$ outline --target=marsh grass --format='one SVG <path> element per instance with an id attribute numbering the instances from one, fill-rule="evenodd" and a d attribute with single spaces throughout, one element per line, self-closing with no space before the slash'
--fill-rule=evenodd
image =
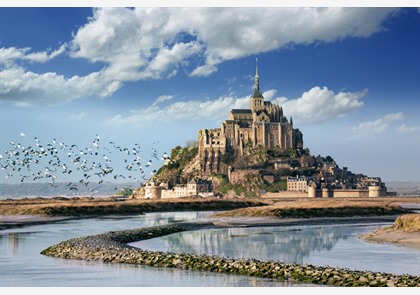
<path id="1" fill-rule="evenodd" d="M 221 200 L 214 198 L 188 198 L 165 200 L 132 200 L 130 199 L 121 201 L 99 198 L 95 199 L 91 198 L 59 199 L 39 198 L 35 199 L 7 200 L 0 201 L 0 215 L 31 215 L 54 216 L 92 216 L 115 215 L 120 215 L 141 214 L 147 212 L 191 211 L 206 211 L 229 210 L 246 207 L 262 206 L 268 204 L 255 200 Z"/>
<path id="2" fill-rule="evenodd" d="M 393 228 L 397 230 L 400 230 L 406 232 L 419 232 L 420 230 L 420 214 L 416 213 L 411 213 L 413 214 L 407 214 L 400 216 L 395 220 Z"/>
<path id="3" fill-rule="evenodd" d="M 420 203 L 420 198 L 407 199 L 403 198 L 330 199 L 305 199 L 268 201 L 255 198 L 251 199 L 247 198 L 220 199 L 214 198 L 190 198 L 145 200 L 133 199 L 117 200 L 110 198 L 45 198 L 10 200 L 0 200 L 0 215 L 33 215 L 56 216 L 86 216 L 139 214 L 149 212 L 190 211 L 221 211 L 213 216 L 218 217 L 244 217 L 248 216 L 263 217 L 290 218 L 335 217 L 362 216 L 397 215 L 407 214 L 411 211 L 400 208 L 399 203 Z M 419 217 L 412 217 L 399 221 L 399 227 L 407 227 L 410 222 L 419 225 Z"/>
<path id="4" fill-rule="evenodd" d="M 347 200 L 339 199 L 329 200 L 307 200 L 278 202 L 271 205 L 259 207 L 243 208 L 214 214 L 212 217 L 266 217 L 289 218 L 303 218 L 326 217 L 340 217 L 363 216 L 374 216 L 397 215 L 407 214 L 412 211 L 400 207 L 398 202 L 390 202 L 390 200 L 380 199 L 375 200 L 367 199 Z"/>

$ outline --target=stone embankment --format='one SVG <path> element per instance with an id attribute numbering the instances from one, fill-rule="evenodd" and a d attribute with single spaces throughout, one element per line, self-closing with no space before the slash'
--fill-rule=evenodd
<path id="1" fill-rule="evenodd" d="M 347 269 L 283 263 L 276 261 L 262 261 L 254 259 L 238 259 L 204 255 L 151 251 L 130 247 L 127 243 L 148 239 L 183 231 L 215 227 L 211 224 L 180 223 L 175 225 L 167 225 L 131 230 L 110 232 L 97 235 L 71 239 L 52 246 L 42 251 L 41 254 L 49 256 L 69 259 L 92 260 L 114 263 L 143 264 L 151 266 L 188 269 L 270 278 L 282 281 L 294 281 L 322 285 L 345 286 L 351 287 L 358 286 L 420 287 L 420 276 L 401 275 L 373 272 L 356 271 Z"/>

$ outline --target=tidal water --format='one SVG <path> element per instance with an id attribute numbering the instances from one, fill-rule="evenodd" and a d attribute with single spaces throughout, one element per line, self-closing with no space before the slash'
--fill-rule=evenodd
<path id="1" fill-rule="evenodd" d="M 157 238 L 130 243 L 131 246 L 149 250 L 194 253 L 198 254 L 203 253 L 225 257 L 278 261 L 282 262 L 346 268 L 356 270 L 382 272 L 397 274 L 405 274 L 420 275 L 420 250 L 412 247 L 397 245 L 366 242 L 358 238 L 358 235 L 372 231 L 380 227 L 389 225 L 389 223 L 373 224 L 326 225 L 284 226 L 245 228 L 232 228 L 203 230 L 178 233 Z"/>
<path id="2" fill-rule="evenodd" d="M 269 279 L 257 278 L 235 275 L 226 275 L 215 273 L 153 267 L 61 259 L 41 255 L 40 252 L 50 246 L 71 238 L 97 234 L 110 231 L 139 228 L 191 220 L 197 220 L 205 217 L 214 212 L 169 212 L 165 213 L 149 213 L 144 215 L 107 217 L 75 220 L 3 230 L 0 230 L 0 287 L 262 287 L 291 286 L 302 285 L 274 281 Z"/>
<path id="3" fill-rule="evenodd" d="M 46 248 L 67 239 L 118 230 L 131 229 L 187 221 L 206 219 L 212 212 L 167 212 L 130 216 L 113 216 L 98 218 L 71 220 L 48 224 L 36 225 L 4 230 L 0 230 L 0 287 L 255 287 L 314 286 L 280 282 L 272 280 L 245 276 L 220 274 L 216 273 L 119 264 L 61 259 L 41 255 L 40 252 Z M 386 272 L 398 274 L 405 273 L 420 275 L 420 255 L 417 249 L 395 245 L 368 243 L 358 240 L 357 235 L 389 224 L 362 225 L 268 227 L 203 230 L 179 233 L 160 238 L 139 242 L 131 244 L 137 247 L 164 251 L 212 254 L 228 257 L 256 258 L 262 260 L 278 260 L 288 262 L 308 263 L 316 265 L 326 265 Z"/>

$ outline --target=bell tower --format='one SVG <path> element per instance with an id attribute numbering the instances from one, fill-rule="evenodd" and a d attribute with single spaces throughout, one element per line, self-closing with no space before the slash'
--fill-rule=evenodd
<path id="1" fill-rule="evenodd" d="M 258 58 L 256 58 L 256 73 L 255 78 L 254 89 L 253 94 L 250 99 L 250 108 L 252 112 L 255 112 L 259 110 L 264 108 L 264 98 L 260 91 L 259 81 L 258 68 Z"/>

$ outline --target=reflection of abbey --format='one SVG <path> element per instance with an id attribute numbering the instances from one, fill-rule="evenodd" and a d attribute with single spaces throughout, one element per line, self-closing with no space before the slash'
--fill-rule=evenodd
<path id="1" fill-rule="evenodd" d="M 258 69 L 257 65 L 255 78 L 255 82 L 253 94 L 250 99 L 250 109 L 232 109 L 229 115 L 229 119 L 224 121 L 220 128 L 210 129 L 200 129 L 198 135 L 199 157 L 202 164 L 202 174 L 207 175 L 213 172 L 220 173 L 221 156 L 228 152 L 232 152 L 237 155 L 243 155 L 245 145 L 249 144 L 253 147 L 260 145 L 265 148 L 270 149 L 278 148 L 285 149 L 293 148 L 298 149 L 302 149 L 303 145 L 303 137 L 299 129 L 294 129 L 292 118 L 289 120 L 283 114 L 282 106 L 266 101 L 260 91 Z"/>

